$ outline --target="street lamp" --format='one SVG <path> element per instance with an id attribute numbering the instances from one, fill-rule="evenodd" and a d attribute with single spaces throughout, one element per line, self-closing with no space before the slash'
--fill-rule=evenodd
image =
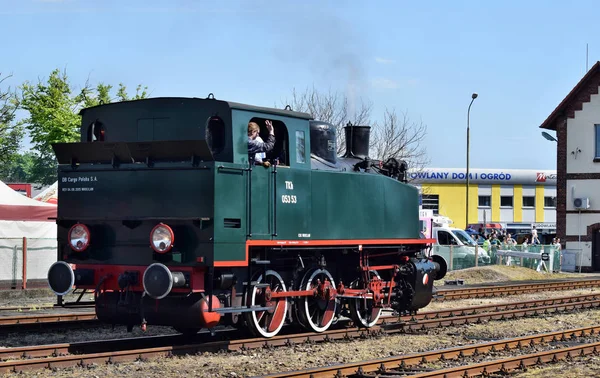
<path id="1" fill-rule="evenodd" d="M 554 137 L 550 135 L 550 134 L 546 132 L 542 132 L 543 137 L 550 141 L 553 141 L 558 142 L 558 140 Z"/>
<path id="2" fill-rule="evenodd" d="M 466 224 L 465 229 L 468 228 L 469 222 L 468 223 L 469 205 L 469 150 L 470 120 L 470 109 L 473 102 L 479 95 L 476 93 L 472 93 L 472 100 L 468 108 L 467 125 L 467 143 L 466 166 L 466 215 L 465 220 L 466 218 Z"/>

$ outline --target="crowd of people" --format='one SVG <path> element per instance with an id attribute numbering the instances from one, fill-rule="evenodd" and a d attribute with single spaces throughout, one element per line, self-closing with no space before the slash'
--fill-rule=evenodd
<path id="1" fill-rule="evenodd" d="M 511 233 L 509 233 L 504 229 L 495 229 L 488 233 L 486 233 L 484 229 L 480 229 L 478 234 L 473 238 L 477 241 L 483 238 L 482 248 L 488 253 L 491 249 L 517 249 L 516 246 L 520 246 L 519 250 L 527 251 L 530 245 L 540 245 L 542 244 L 538 235 L 537 229 L 533 225 L 531 234 L 531 238 L 525 236 L 520 245 L 513 237 Z M 553 238 L 552 243 L 556 250 L 560 251 L 562 247 L 561 246 L 560 238 Z"/>

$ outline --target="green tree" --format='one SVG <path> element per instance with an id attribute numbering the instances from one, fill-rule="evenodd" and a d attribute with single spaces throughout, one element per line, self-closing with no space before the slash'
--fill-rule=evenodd
<path id="1" fill-rule="evenodd" d="M 148 97 L 147 88 L 140 85 L 137 86 L 136 93 L 132 98 L 128 95 L 126 86 L 122 83 L 120 83 L 115 98 L 111 98 L 111 91 L 114 87 L 112 85 L 108 85 L 101 83 L 97 85 L 95 89 L 92 89 L 87 82 L 81 94 L 83 102 L 83 107 L 90 107 L 108 103 L 115 102 L 144 99 Z"/>
<path id="2" fill-rule="evenodd" d="M 22 92 L 20 102 L 21 108 L 28 112 L 28 116 L 22 122 L 30 136 L 36 156 L 32 174 L 32 181 L 44 184 L 50 184 L 56 180 L 56 168 L 57 164 L 52 147 L 53 143 L 68 142 L 76 142 L 79 138 L 79 134 L 81 118 L 78 113 L 83 108 L 122 100 L 128 98 L 124 84 L 119 84 L 119 90 L 115 99 L 111 98 L 112 85 L 100 83 L 94 88 L 87 83 L 80 92 L 76 92 L 70 84 L 66 72 L 55 69 L 50 75 L 46 82 L 38 81 L 37 85 L 27 82 L 22 85 Z M 134 99 L 147 98 L 147 87 L 140 93 L 141 87 L 140 85 Z"/>
<path id="3" fill-rule="evenodd" d="M 13 157 L 9 163 L 5 164 L 0 167 L 0 176 L 3 181 L 9 183 L 18 183 L 16 182 L 24 183 L 33 181 L 33 170 L 37 156 L 32 152 L 29 151 L 22 154 L 17 153 L 13 154 Z"/>
<path id="4" fill-rule="evenodd" d="M 427 126 L 421 121 L 412 121 L 405 111 L 399 116 L 394 109 L 390 110 L 386 107 L 382 121 L 375 121 L 372 116 L 372 102 L 360 100 L 358 106 L 350 106 L 354 102 L 345 94 L 337 92 L 324 92 L 314 88 L 307 88 L 304 92 L 298 92 L 294 89 L 290 100 L 286 100 L 293 110 L 309 113 L 316 119 L 330 123 L 335 127 L 337 140 L 337 151 L 338 155 L 344 154 L 346 145 L 344 127 L 350 122 L 355 125 L 368 125 L 372 127 L 370 138 L 370 149 L 369 154 L 371 158 L 385 161 L 389 158 L 393 158 L 407 161 L 411 170 L 420 171 L 430 163 L 423 145 L 427 132 Z"/>
<path id="5" fill-rule="evenodd" d="M 147 98 L 148 94 L 147 91 L 147 87 L 143 87 L 139 84 L 136 89 L 136 95 L 131 98 L 129 97 L 127 93 L 126 86 L 121 83 L 120 82 L 117 94 L 117 96 L 120 101 L 138 100 L 140 99 Z"/>
<path id="6" fill-rule="evenodd" d="M 11 76 L 7 76 L 3 78 L 0 77 L 0 166 L 5 167 L 13 162 L 20 146 L 21 141 L 23 137 L 23 129 L 21 125 L 15 122 L 15 114 L 18 104 L 16 94 L 9 88 L 3 89 L 2 84 Z M 1 180 L 5 177 L 0 177 Z"/>

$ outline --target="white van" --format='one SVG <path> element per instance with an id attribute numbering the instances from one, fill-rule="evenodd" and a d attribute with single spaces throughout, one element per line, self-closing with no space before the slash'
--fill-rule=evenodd
<path id="1" fill-rule="evenodd" d="M 432 227 L 432 236 L 436 241 L 435 245 L 446 246 L 453 246 L 453 259 L 463 259 L 470 255 L 474 257 L 477 243 L 462 229 L 443 226 L 444 227 Z M 491 259 L 487 252 L 482 247 L 477 248 L 478 254 L 478 262 L 486 264 L 489 264 Z"/>

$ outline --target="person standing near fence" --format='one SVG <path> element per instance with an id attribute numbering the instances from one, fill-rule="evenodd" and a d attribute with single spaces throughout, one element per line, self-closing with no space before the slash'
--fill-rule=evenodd
<path id="1" fill-rule="evenodd" d="M 505 239 L 506 241 L 505 242 L 508 248 L 512 249 L 513 246 L 516 245 L 516 241 L 512 238 L 512 234 L 508 233 L 506 239 Z"/>
<path id="2" fill-rule="evenodd" d="M 490 238 L 491 240 L 491 236 L 489 235 L 488 234 L 484 241 L 482 245 L 482 247 L 485 251 L 489 253 L 491 245 Z"/>
<path id="3" fill-rule="evenodd" d="M 533 227 L 532 225 L 532 230 L 531 235 L 532 233 L 531 242 L 533 244 L 541 244 L 539 240 L 537 230 L 535 224 Z"/>
<path id="4" fill-rule="evenodd" d="M 560 238 L 556 238 L 553 243 L 553 247 L 554 247 L 556 252 L 558 252 L 559 264 L 559 273 L 562 269 L 562 247 L 560 242 Z"/>

